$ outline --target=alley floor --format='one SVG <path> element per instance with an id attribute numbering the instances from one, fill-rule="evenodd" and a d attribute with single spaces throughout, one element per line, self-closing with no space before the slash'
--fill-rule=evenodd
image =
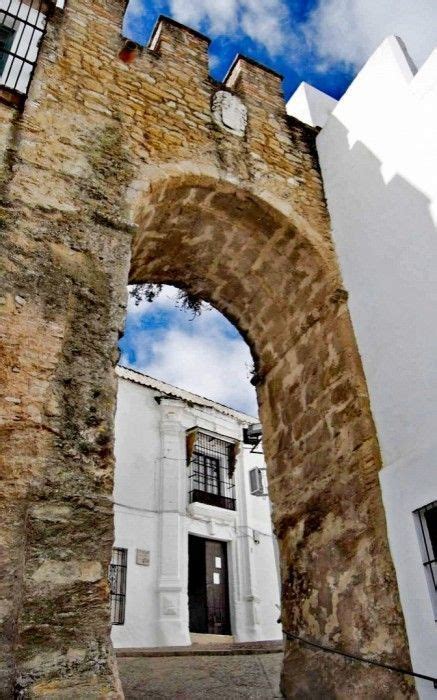
<path id="1" fill-rule="evenodd" d="M 269 654 L 190 656 L 148 657 L 126 657 L 117 659 L 126 700 L 223 700 L 239 700 L 244 698 L 251 700 L 271 700 L 282 697 L 279 690 L 279 681 L 282 658 L 282 652 Z"/>

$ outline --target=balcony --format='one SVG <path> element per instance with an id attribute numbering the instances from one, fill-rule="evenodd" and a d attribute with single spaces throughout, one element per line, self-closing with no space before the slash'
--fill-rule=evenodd
<path id="1" fill-rule="evenodd" d="M 236 510 L 236 499 L 218 494 L 206 492 L 199 489 L 195 489 L 189 492 L 189 503 L 200 503 L 230 510 Z"/>
<path id="2" fill-rule="evenodd" d="M 200 503 L 228 510 L 236 511 L 234 472 L 236 457 L 236 444 L 215 436 L 195 430 L 194 438 L 192 432 L 187 439 L 187 454 L 189 489 L 189 503 Z"/>

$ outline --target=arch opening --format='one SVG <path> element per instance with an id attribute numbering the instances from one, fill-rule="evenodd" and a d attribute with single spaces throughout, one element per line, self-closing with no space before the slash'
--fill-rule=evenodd
<path id="1" fill-rule="evenodd" d="M 263 643 L 254 647 L 261 651 L 268 640 L 271 649 L 281 652 L 282 629 L 278 622 L 279 584 L 277 548 L 272 531 L 265 465 L 260 441 L 250 444 L 246 432 L 250 425 L 260 435 L 254 387 L 249 384 L 251 353 L 235 328 L 214 309 L 205 305 L 198 319 L 176 307 L 175 287 L 164 287 L 152 304 L 130 301 L 120 365 L 115 430 L 115 535 L 113 559 L 114 576 L 120 556 L 125 556 L 127 573 L 122 601 L 122 625 L 118 593 L 111 596 L 113 619 L 112 638 L 115 648 L 172 647 L 206 644 L 210 653 L 214 643 Z M 130 693 L 130 661 L 122 659 L 118 665 L 125 692 Z M 135 551 L 148 551 L 147 569 L 136 564 Z M 277 683 L 280 658 L 278 654 L 273 675 Z M 173 680 L 183 684 L 184 677 Z"/>

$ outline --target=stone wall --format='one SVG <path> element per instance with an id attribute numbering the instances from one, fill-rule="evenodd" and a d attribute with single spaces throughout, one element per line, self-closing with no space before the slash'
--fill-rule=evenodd
<path id="1" fill-rule="evenodd" d="M 124 3 L 120 0 L 70 0 L 64 12 L 57 10 L 51 20 L 27 103 L 22 115 L 1 107 L 2 130 L 11 125 L 1 205 L 4 269 L 2 280 L 2 476 L 1 504 L 2 574 L 0 609 L 3 617 L 1 684 L 3 696 L 121 698 L 109 637 L 107 569 L 112 543 L 113 422 L 116 390 L 117 339 L 123 327 L 127 282 L 170 282 L 202 295 L 234 322 L 250 344 L 256 364 L 256 377 L 282 562 L 284 627 L 303 636 L 392 663 L 408 665 L 408 655 L 378 485 L 379 454 L 366 391 L 332 243 L 312 129 L 286 116 L 279 76 L 244 58 L 237 59 L 223 86 L 208 77 L 207 38 L 166 19 L 159 22 L 151 49 L 125 48 L 120 36 Z M 408 697 L 415 693 L 402 677 L 288 643 L 282 684 L 288 697 L 351 697 Z M 243 128 L 234 130 L 210 108 L 218 91 L 227 93 Z"/>

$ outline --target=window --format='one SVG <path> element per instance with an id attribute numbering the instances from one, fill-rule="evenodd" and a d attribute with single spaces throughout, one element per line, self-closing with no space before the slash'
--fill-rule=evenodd
<path id="1" fill-rule="evenodd" d="M 114 548 L 111 563 L 109 567 L 109 578 L 111 601 L 111 623 L 114 625 L 122 625 L 125 621 L 126 583 L 127 569 L 127 549 L 118 548 Z"/>
<path id="2" fill-rule="evenodd" d="M 251 494 L 257 496 L 261 496 L 265 495 L 264 491 L 262 470 L 259 468 L 255 468 L 250 470 L 249 474 L 250 482 L 250 490 Z"/>
<path id="3" fill-rule="evenodd" d="M 418 519 L 422 546 L 423 561 L 431 593 L 434 611 L 437 618 L 437 501 L 435 501 L 415 511 Z"/>
<path id="4" fill-rule="evenodd" d="M 5 25 L 0 25 L 0 74 L 3 74 L 6 65 L 7 59 L 13 43 L 15 32 L 12 28 L 10 28 Z"/>
<path id="5" fill-rule="evenodd" d="M 218 458 L 195 451 L 193 455 L 193 463 L 194 467 L 193 474 L 193 485 L 195 489 L 200 489 L 201 491 L 217 495 L 220 495 L 220 462 Z"/>
<path id="6" fill-rule="evenodd" d="M 53 6 L 42 0 L 0 0 L 0 84 L 21 95 L 26 95 L 38 56 L 40 43 L 46 29 L 47 14 Z"/>
<path id="7" fill-rule="evenodd" d="M 233 477 L 238 449 L 238 444 L 233 443 L 216 436 L 193 429 L 187 433 L 187 461 L 189 469 L 189 497 L 190 503 L 199 502 L 235 511 L 236 506 L 234 481 Z"/>

